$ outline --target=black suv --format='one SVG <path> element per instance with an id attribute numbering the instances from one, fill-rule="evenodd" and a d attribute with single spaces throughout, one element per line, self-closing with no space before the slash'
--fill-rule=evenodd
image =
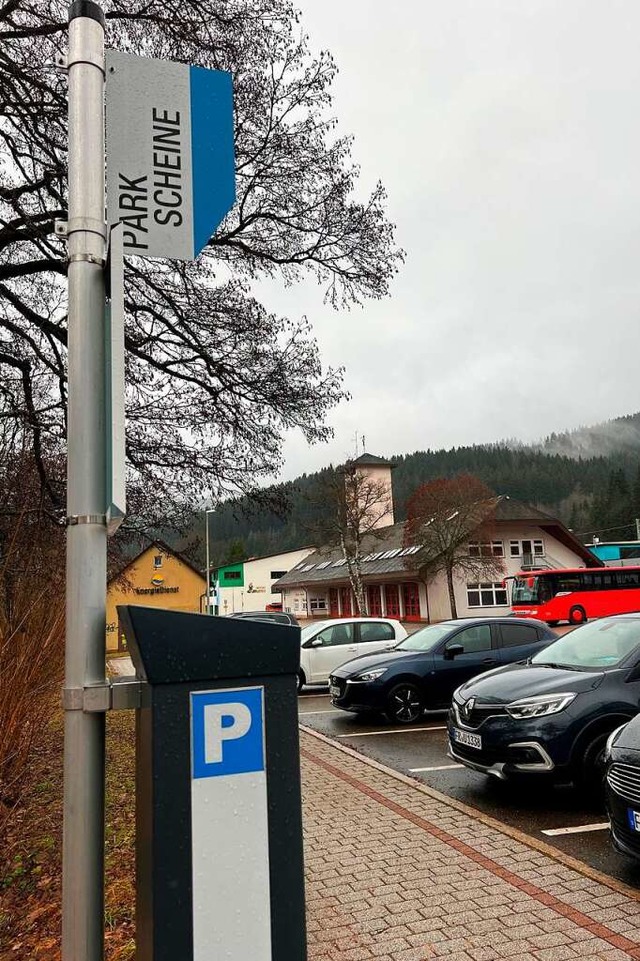
<path id="1" fill-rule="evenodd" d="M 461 682 L 493 667 L 525 658 L 541 650 L 557 637 L 542 621 L 494 617 L 451 620 L 427 626 L 408 636 L 388 651 L 366 655 L 350 660 L 331 672 L 330 679 L 330 695 L 335 706 L 351 712 L 383 711 L 392 723 L 412 723 L 418 720 L 425 709 L 445 709 L 449 707 L 453 691 Z"/>
<path id="2" fill-rule="evenodd" d="M 298 622 L 294 615 L 286 612 L 256 611 L 258 612 L 242 612 L 225 615 L 232 618 L 239 618 L 264 621 L 269 621 L 273 623 L 278 623 L 293 626 L 299 626 Z"/>
<path id="3" fill-rule="evenodd" d="M 610 820 L 611 834 L 615 847 L 623 853 L 640 861 L 640 715 L 634 719 L 617 729 L 610 735 L 605 748 L 606 802 Z"/>
<path id="4" fill-rule="evenodd" d="M 640 710 L 640 613 L 600 619 L 582 626 L 560 638 L 522 664 L 516 664 L 501 668 L 469 681 L 455 692 L 448 720 L 449 752 L 453 759 L 473 769 L 500 778 L 529 776 L 544 777 L 591 786 L 601 783 L 606 742 L 612 732 Z"/>

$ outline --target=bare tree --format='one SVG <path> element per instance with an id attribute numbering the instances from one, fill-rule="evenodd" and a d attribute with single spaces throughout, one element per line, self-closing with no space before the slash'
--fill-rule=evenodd
<path id="1" fill-rule="evenodd" d="M 112 0 L 106 3 L 108 45 L 132 52 L 232 71 L 234 82 L 237 203 L 196 264 L 129 258 L 126 265 L 128 462 L 133 501 L 138 511 L 156 513 L 174 498 L 184 500 L 209 490 L 213 496 L 248 489 L 280 467 L 282 432 L 298 428 L 309 442 L 323 441 L 332 433 L 325 423 L 327 412 L 344 397 L 341 369 L 323 369 L 307 319 L 274 317 L 255 297 L 259 280 L 278 278 L 287 286 L 310 274 L 323 286 L 329 303 L 343 309 L 366 298 L 384 296 L 401 258 L 384 212 L 384 190 L 379 184 L 369 198 L 357 198 L 357 168 L 350 159 L 351 140 L 336 136 L 330 90 L 336 67 L 327 52 L 313 57 L 289 0 Z M 54 219 L 66 217 L 66 77 L 48 66 L 66 47 L 66 3 L 61 0 L 11 0 L 0 6 L 0 391 L 8 409 L 27 426 L 42 486 L 49 484 L 42 447 L 62 451 L 67 428 L 65 249 L 54 233 Z"/>
<path id="2" fill-rule="evenodd" d="M 356 600 L 357 612 L 362 615 L 368 615 L 368 603 L 362 577 L 362 560 L 369 551 L 372 540 L 382 537 L 388 528 L 382 524 L 391 511 L 391 493 L 387 484 L 374 479 L 356 463 L 349 461 L 345 465 L 325 471 L 313 499 L 316 517 L 310 528 L 314 536 L 324 547 L 331 548 L 339 547 L 345 562 L 351 586 Z"/>
<path id="3" fill-rule="evenodd" d="M 405 529 L 405 546 L 422 546 L 422 551 L 417 555 L 421 576 L 428 580 L 441 573 L 445 573 L 452 617 L 457 617 L 454 580 L 456 574 L 475 581 L 488 581 L 500 576 L 504 570 L 501 558 L 483 548 L 483 544 L 491 544 L 494 534 L 495 509 L 497 501 L 495 494 L 478 479 L 468 474 L 461 474 L 451 478 L 437 479 L 418 488 L 408 501 Z M 474 542 L 474 547 L 470 549 L 470 542 Z M 412 565 L 416 558 L 411 556 Z"/>

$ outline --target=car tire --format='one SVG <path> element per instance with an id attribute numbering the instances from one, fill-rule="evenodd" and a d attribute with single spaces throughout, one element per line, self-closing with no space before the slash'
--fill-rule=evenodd
<path id="1" fill-rule="evenodd" d="M 604 751 L 610 730 L 599 734 L 586 744 L 581 757 L 577 762 L 574 780 L 577 787 L 589 792 L 599 794 L 604 790 Z"/>
<path id="2" fill-rule="evenodd" d="M 568 619 L 570 624 L 575 625 L 586 623 L 587 617 L 585 609 L 581 606 L 577 605 L 570 609 Z"/>
<path id="3" fill-rule="evenodd" d="M 390 691 L 387 697 L 385 715 L 390 722 L 400 724 L 409 724 L 414 723 L 422 716 L 424 709 L 424 703 L 421 693 L 415 684 L 408 682 L 403 682 L 394 686 Z"/>
<path id="4" fill-rule="evenodd" d="M 297 677 L 297 690 L 299 694 L 306 683 L 306 678 L 304 672 L 300 670 Z"/>

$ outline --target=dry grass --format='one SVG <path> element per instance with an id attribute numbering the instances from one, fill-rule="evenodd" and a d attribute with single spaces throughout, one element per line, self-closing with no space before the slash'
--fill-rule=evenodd
<path id="1" fill-rule="evenodd" d="M 37 739 L 56 709 L 62 679 L 64 642 L 63 537 L 26 513 L 17 519 L 3 539 L 0 575 L 0 845 L 7 819 L 20 800 L 21 789 Z"/>
<path id="2" fill-rule="evenodd" d="M 7 827 L 5 842 L 0 851 L 0 961 L 31 959 L 35 961 L 60 961 L 62 796 L 62 714 L 57 712 L 33 748 L 30 769 L 24 782 L 23 799 L 14 810 Z M 106 856 L 105 921 L 106 961 L 131 961 L 135 957 L 134 936 L 134 844 L 135 822 L 134 713 L 124 712 L 107 716 Z"/>

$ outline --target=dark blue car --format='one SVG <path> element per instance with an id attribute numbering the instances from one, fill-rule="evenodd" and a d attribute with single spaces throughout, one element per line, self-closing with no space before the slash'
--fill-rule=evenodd
<path id="1" fill-rule="evenodd" d="M 602 781 L 606 745 L 609 735 L 622 724 L 637 714 L 640 708 L 640 613 L 600 619 L 582 626 L 558 639 L 524 664 L 507 666 L 465 683 L 455 692 L 448 722 L 450 757 L 470 768 L 500 778 L 544 777 L 594 787 Z"/>
<path id="2" fill-rule="evenodd" d="M 353 659 L 333 671 L 330 677 L 330 696 L 335 706 L 354 713 L 382 712 L 394 723 L 414 723 L 426 709 L 448 709 L 454 690 L 466 680 L 492 668 L 526 658 L 540 651 L 557 637 L 543 622 L 508 617 L 504 618 L 476 618 L 448 621 L 428 626 L 410 635 L 390 650 Z"/>

